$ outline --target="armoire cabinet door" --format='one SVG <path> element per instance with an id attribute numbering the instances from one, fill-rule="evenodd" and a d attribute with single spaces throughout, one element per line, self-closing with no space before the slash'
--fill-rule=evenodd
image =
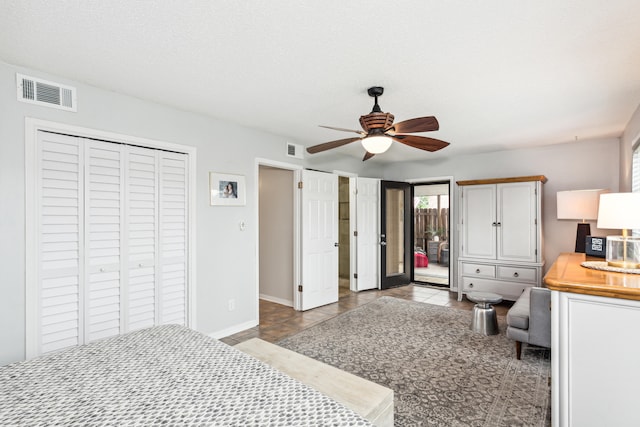
<path id="1" fill-rule="evenodd" d="M 464 187 L 462 191 L 462 220 L 463 224 L 462 233 L 462 256 L 465 257 L 496 259 L 496 189 L 495 185 L 476 185 Z"/>
<path id="2" fill-rule="evenodd" d="M 499 260 L 526 262 L 535 262 L 537 258 L 536 249 L 537 249 L 536 236 L 537 225 L 536 220 L 537 205 L 536 198 L 536 182 L 518 182 L 520 183 L 497 184 L 497 222 L 501 225 L 497 228 L 498 252 L 497 256 Z"/>

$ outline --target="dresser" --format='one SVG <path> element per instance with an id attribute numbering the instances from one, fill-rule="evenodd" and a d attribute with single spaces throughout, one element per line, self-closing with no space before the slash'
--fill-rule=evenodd
<path id="1" fill-rule="evenodd" d="M 640 275 L 608 272 L 581 267 L 581 263 L 587 259 L 601 261 L 597 258 L 586 258 L 585 254 L 568 253 L 560 255 L 544 277 L 544 282 L 552 292 L 552 425 L 558 427 L 621 426 L 640 426 L 640 414 L 638 406 L 640 376 Z"/>
<path id="2" fill-rule="evenodd" d="M 460 248 L 458 260 L 458 283 L 459 301 L 466 293 L 477 291 L 497 293 L 507 300 L 515 301 L 527 287 L 541 285 L 543 261 L 541 210 L 542 188 L 547 178 L 541 175 L 520 177 L 464 181 L 458 181 L 459 204 L 461 211 L 459 227 L 460 231 Z"/>

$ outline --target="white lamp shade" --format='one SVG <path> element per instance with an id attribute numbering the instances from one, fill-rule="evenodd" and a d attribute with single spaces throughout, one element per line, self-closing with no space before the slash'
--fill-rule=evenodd
<path id="1" fill-rule="evenodd" d="M 384 136 L 370 136 L 372 137 L 367 137 L 361 140 L 361 142 L 366 151 L 372 154 L 377 154 L 384 153 L 391 145 L 393 141 L 391 138 Z"/>
<path id="2" fill-rule="evenodd" d="M 640 193 L 610 193 L 608 194 L 602 194 L 600 198 L 597 227 L 603 229 L 640 229 Z"/>
<path id="3" fill-rule="evenodd" d="M 557 192 L 557 219 L 563 219 L 594 220 L 598 218 L 598 209 L 600 195 L 609 191 L 602 189 L 591 189 L 587 190 L 581 190 L 563 191 Z"/>

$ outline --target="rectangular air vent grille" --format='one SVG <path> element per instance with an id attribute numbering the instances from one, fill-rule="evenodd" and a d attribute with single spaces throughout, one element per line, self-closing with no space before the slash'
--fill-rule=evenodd
<path id="1" fill-rule="evenodd" d="M 48 81 L 27 76 L 21 74 L 17 74 L 17 90 L 18 100 L 20 101 L 71 111 L 77 111 L 76 100 L 76 88 Z"/>
<path id="2" fill-rule="evenodd" d="M 290 143 L 287 143 L 287 153 L 286 153 L 288 157 L 292 157 L 302 159 L 303 155 L 302 151 L 303 147 L 302 146 Z"/>

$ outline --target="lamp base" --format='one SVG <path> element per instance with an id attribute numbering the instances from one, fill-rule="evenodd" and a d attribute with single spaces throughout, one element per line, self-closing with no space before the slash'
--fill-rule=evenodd
<path id="1" fill-rule="evenodd" d="M 606 260 L 608 265 L 612 267 L 627 269 L 637 269 L 640 265 L 640 237 L 632 236 L 607 236 L 607 253 Z"/>
<path id="2" fill-rule="evenodd" d="M 577 223 L 577 230 L 575 246 L 575 253 L 586 253 L 586 237 L 591 234 L 590 229 L 590 223 Z"/>
<path id="3" fill-rule="evenodd" d="M 636 269 L 640 268 L 640 264 L 634 262 L 626 261 L 608 261 L 607 264 L 608 266 L 617 268 L 628 269 Z"/>

